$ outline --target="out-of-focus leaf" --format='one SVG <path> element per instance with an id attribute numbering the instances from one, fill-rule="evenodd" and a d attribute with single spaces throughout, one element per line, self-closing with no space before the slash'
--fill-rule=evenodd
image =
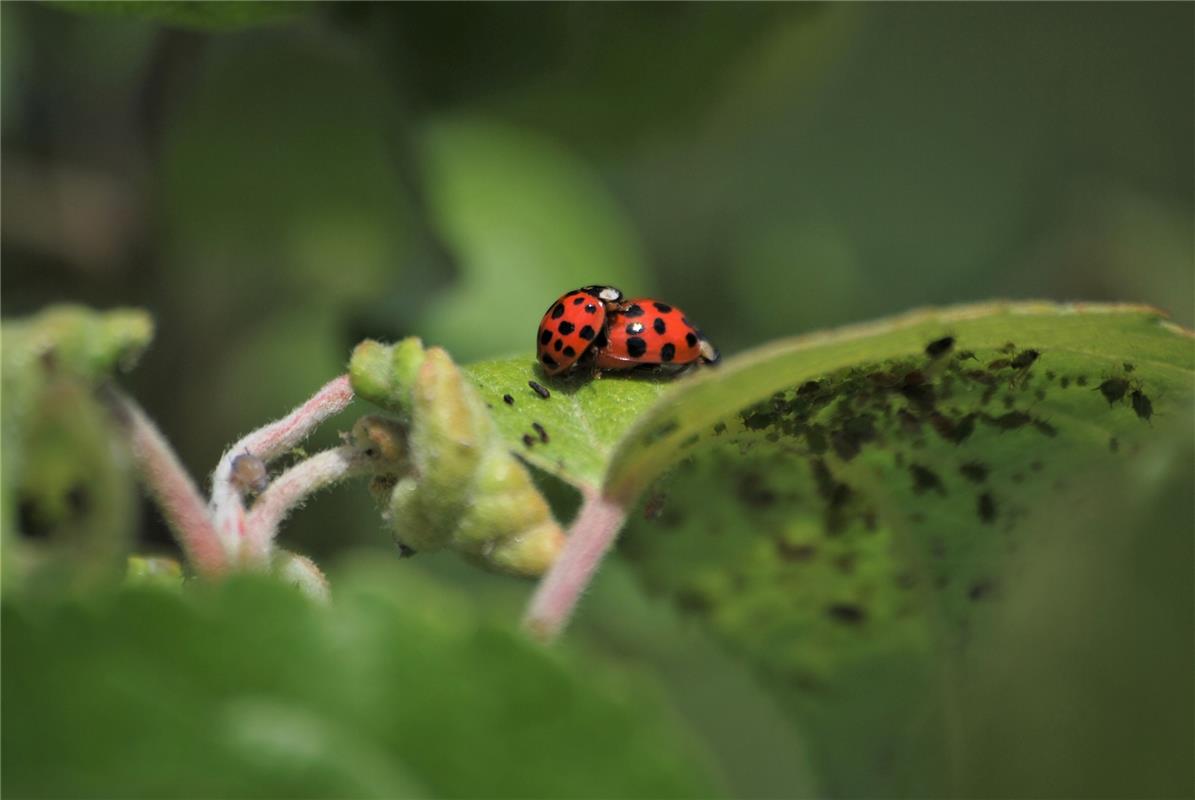
<path id="1" fill-rule="evenodd" d="M 34 615 L 11 603 L 4 609 L 3 788 L 8 796 L 311 797 L 487 796 L 502 797 L 710 796 L 718 791 L 685 735 L 662 711 L 652 693 L 605 672 L 582 669 L 505 628 L 476 619 L 466 602 L 388 563 L 337 577 L 338 601 L 328 609 L 315 608 L 293 591 L 262 579 L 239 578 L 194 597 L 163 591 L 128 591 L 86 609 L 70 606 Z"/>
<path id="2" fill-rule="evenodd" d="M 431 125 L 422 135 L 421 148 L 430 207 L 439 233 L 463 266 L 461 282 L 453 293 L 430 306 L 418 329 L 430 343 L 442 344 L 460 360 L 506 352 L 531 344 L 538 319 L 560 294 L 586 284 L 613 284 L 628 291 L 642 289 L 643 260 L 628 222 L 594 174 L 564 148 L 526 131 L 486 121 L 453 119 Z"/>
<path id="3" fill-rule="evenodd" d="M 135 507 L 132 480 L 124 453 L 115 440 L 106 414 L 90 391 L 118 368 L 131 368 L 152 337 L 153 325 L 148 313 L 127 308 L 101 312 L 77 306 L 53 306 L 32 317 L 4 322 L 0 369 L 3 385 L 3 405 L 0 424 L 3 475 L 0 487 L 0 538 L 3 542 L 3 575 L 5 591 L 76 587 L 119 578 L 131 540 Z"/>
<path id="4" fill-rule="evenodd" d="M 1195 385 L 1195 343 L 1146 308 L 1081 309 L 1021 305 L 930 313 L 785 344 L 742 357 L 674 389 L 639 421 L 614 454 L 607 491 L 626 499 L 651 486 L 622 543 L 647 585 L 707 625 L 763 674 L 805 733 L 825 790 L 834 795 L 947 794 L 972 781 L 959 750 L 971 744 L 958 730 L 959 659 L 984 625 L 989 607 L 1018 594 L 1026 545 L 1052 531 L 1037 513 L 1050 505 L 1105 503 L 1143 507 L 1168 477 L 1152 455 L 1158 445 L 1189 441 L 1189 429 L 1174 424 L 1187 419 Z M 1084 476 L 1094 467 L 1144 476 L 1092 497 Z M 686 456 L 673 473 L 651 483 L 677 456 Z M 977 763 L 989 768 L 991 753 L 979 753 Z"/>
<path id="5" fill-rule="evenodd" d="M 311 11 L 315 4 L 298 2 L 260 2 L 252 0 L 240 0 L 236 2 L 205 2 L 194 0 L 173 0 L 169 2 L 141 2 L 135 0 L 54 0 L 53 7 L 91 15 L 151 21 L 167 26 L 209 31 L 227 31 L 286 22 Z"/>

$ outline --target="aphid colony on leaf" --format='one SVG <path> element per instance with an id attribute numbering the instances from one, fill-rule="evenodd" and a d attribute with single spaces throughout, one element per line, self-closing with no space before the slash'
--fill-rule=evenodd
<path id="1" fill-rule="evenodd" d="M 641 367 L 677 371 L 702 363 L 710 364 L 718 362 L 718 351 L 687 318 L 679 308 L 648 298 L 626 300 L 616 287 L 592 285 L 568 292 L 552 304 L 542 318 L 537 335 L 537 359 L 547 375 L 556 375 L 579 369 L 604 370 L 624 370 Z"/>

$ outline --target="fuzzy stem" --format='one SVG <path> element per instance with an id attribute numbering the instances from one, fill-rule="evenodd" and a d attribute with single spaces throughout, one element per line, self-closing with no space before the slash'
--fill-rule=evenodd
<path id="1" fill-rule="evenodd" d="M 224 550 L 203 498 L 166 440 L 135 402 L 111 384 L 100 387 L 99 395 L 111 411 L 117 424 L 127 437 L 135 463 L 145 484 L 156 501 L 192 568 L 201 575 L 212 576 L 222 572 L 228 567 L 228 553 Z"/>
<path id="2" fill-rule="evenodd" d="M 341 375 L 323 386 L 309 399 L 285 417 L 256 430 L 245 436 L 224 453 L 213 474 L 211 503 L 217 530 L 230 552 L 238 552 L 249 544 L 251 525 L 247 520 L 240 490 L 233 484 L 232 463 L 237 456 L 247 453 L 268 462 L 300 443 L 323 421 L 345 409 L 354 397 L 347 375 Z M 273 533 L 266 539 L 267 547 Z"/>
<path id="3" fill-rule="evenodd" d="M 540 583 L 529 605 L 524 618 L 524 626 L 541 640 L 551 641 L 561 633 L 578 601 L 605 554 L 613 543 L 625 520 L 627 512 L 622 505 L 602 495 L 599 491 L 587 490 L 584 494 L 582 507 L 572 524 L 565 545 Z"/>
<path id="4" fill-rule="evenodd" d="M 371 471 L 371 465 L 354 446 L 343 445 L 317 453 L 299 462 L 271 482 L 269 486 L 255 501 L 248 515 L 248 538 L 246 542 L 246 557 L 251 563 L 268 564 L 273 541 L 279 525 L 289 512 L 298 506 L 310 495 L 349 477 Z"/>

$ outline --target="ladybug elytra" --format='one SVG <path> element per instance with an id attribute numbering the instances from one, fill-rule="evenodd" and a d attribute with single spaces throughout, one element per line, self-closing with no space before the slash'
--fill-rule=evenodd
<path id="1" fill-rule="evenodd" d="M 614 311 L 607 315 L 607 345 L 596 352 L 596 367 L 606 370 L 622 370 L 642 366 L 683 367 L 697 362 L 716 363 L 720 357 L 717 350 L 687 318 L 680 309 L 649 298 L 640 298 L 621 303 Z"/>
<path id="2" fill-rule="evenodd" d="M 601 370 L 625 370 L 640 367 L 680 369 L 699 363 L 717 363 L 719 356 L 717 350 L 686 317 L 680 309 L 649 298 L 624 301 L 621 293 L 616 287 L 595 285 L 568 292 L 551 305 L 541 320 L 537 336 L 537 359 L 547 375 L 557 375 L 588 363 Z"/>
<path id="3" fill-rule="evenodd" d="M 542 318 L 537 335 L 537 359 L 547 375 L 559 374 L 573 367 L 591 348 L 604 346 L 607 314 L 622 298 L 622 293 L 614 287 L 593 285 L 566 293 L 551 305 Z"/>

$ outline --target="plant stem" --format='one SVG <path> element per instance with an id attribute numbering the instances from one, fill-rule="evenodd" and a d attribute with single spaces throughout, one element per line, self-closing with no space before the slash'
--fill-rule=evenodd
<path id="1" fill-rule="evenodd" d="M 248 453 L 267 463 L 303 441 L 321 422 L 345 409 L 354 397 L 347 375 L 341 375 L 323 386 L 309 399 L 283 418 L 251 432 L 236 443 L 223 454 L 212 476 L 212 511 L 217 530 L 229 552 L 238 552 L 247 547 L 250 552 L 245 554 L 256 561 L 263 557 L 249 541 L 252 537 L 256 544 L 261 544 L 260 538 L 251 534 L 240 490 L 234 483 L 232 465 L 237 456 Z M 264 541 L 268 549 L 273 531 Z"/>
<path id="2" fill-rule="evenodd" d="M 255 501 L 248 515 L 248 539 L 246 543 L 247 557 L 254 563 L 263 564 L 268 563 L 273 541 L 279 525 L 289 512 L 301 504 L 309 495 L 354 475 L 370 472 L 372 465 L 355 446 L 343 445 L 313 455 L 299 462 L 272 481 L 268 487 Z"/>
<path id="3" fill-rule="evenodd" d="M 99 395 L 109 408 L 118 425 L 126 434 L 135 463 L 145 484 L 156 501 L 192 568 L 201 575 L 210 576 L 220 574 L 228 567 L 228 555 L 222 545 L 204 500 L 167 441 L 135 402 L 112 385 L 108 384 L 99 388 Z"/>
<path id="4" fill-rule="evenodd" d="M 582 507 L 572 524 L 564 547 L 538 586 L 524 617 L 524 626 L 541 640 L 550 641 L 559 635 L 567 623 L 582 593 L 590 581 L 602 559 L 613 543 L 626 518 L 627 512 L 622 505 L 602 495 L 600 491 L 589 489 L 584 492 Z"/>

